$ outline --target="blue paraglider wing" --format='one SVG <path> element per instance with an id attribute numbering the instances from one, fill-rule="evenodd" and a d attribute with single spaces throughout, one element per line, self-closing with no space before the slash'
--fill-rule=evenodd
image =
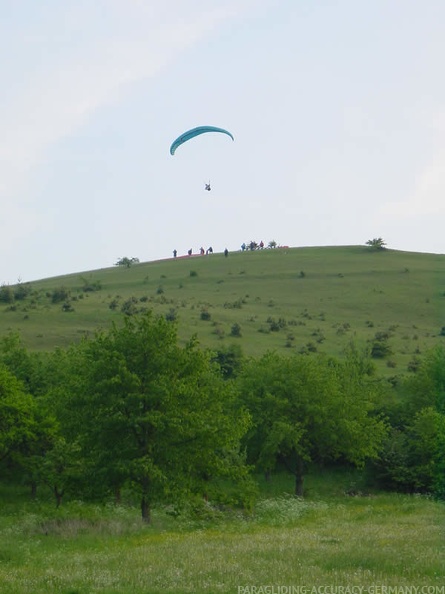
<path id="1" fill-rule="evenodd" d="M 170 150 L 170 154 L 174 155 L 177 148 L 181 145 L 194 137 L 204 133 L 213 132 L 221 133 L 225 134 L 229 136 L 234 140 L 233 135 L 228 131 L 224 129 L 212 126 L 202 126 L 191 129 L 185 132 L 174 141 L 171 145 Z"/>

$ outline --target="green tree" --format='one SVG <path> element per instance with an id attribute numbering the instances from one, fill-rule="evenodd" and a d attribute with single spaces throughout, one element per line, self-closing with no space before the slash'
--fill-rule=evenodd
<path id="1" fill-rule="evenodd" d="M 35 396 L 45 393 L 47 386 L 45 364 L 46 355 L 41 353 L 36 353 L 28 351 L 22 342 L 19 334 L 15 332 L 11 332 L 0 339 L 0 361 L 8 368 L 11 373 L 23 383 L 25 390 Z"/>
<path id="2" fill-rule="evenodd" d="M 65 397 L 65 403 L 73 413 L 70 418 L 73 435 L 78 431 L 87 467 L 97 470 L 102 482 L 116 491 L 126 483 L 140 498 L 142 518 L 149 523 L 152 504 L 156 501 L 177 500 L 192 493 L 205 493 L 209 480 L 223 476 L 245 480 L 247 472 L 239 454 L 240 442 L 249 425 L 249 415 L 237 406 L 234 391 L 211 362 L 210 355 L 198 349 L 196 341 L 192 340 L 184 347 L 178 346 L 176 324 L 148 312 L 140 316 L 125 318 L 123 325 L 98 334 L 94 339 L 84 342 L 74 354 L 73 380 Z"/>
<path id="3" fill-rule="evenodd" d="M 401 412 L 406 422 L 417 412 L 423 408 L 433 406 L 437 411 L 445 414 L 445 348 L 442 344 L 428 351 L 420 361 L 416 374 L 409 377 L 405 380 L 401 389 L 403 394 L 403 407 Z"/>
<path id="4" fill-rule="evenodd" d="M 138 263 L 139 263 L 139 259 L 135 257 L 130 257 L 132 258 L 126 257 L 122 257 L 117 260 L 115 264 L 117 266 L 123 266 L 127 268 L 130 268 L 133 264 Z"/>
<path id="5" fill-rule="evenodd" d="M 445 498 L 445 476 L 444 471 L 445 449 L 445 415 L 438 412 L 432 407 L 426 407 L 416 413 L 409 423 L 401 428 L 392 428 L 383 446 L 381 455 L 374 465 L 374 474 L 379 484 L 386 488 L 411 492 L 433 493 L 440 498 Z"/>
<path id="6" fill-rule="evenodd" d="M 375 466 L 375 473 L 379 483 L 386 487 L 395 488 L 410 491 L 416 491 L 433 493 L 440 498 L 445 498 L 445 348 L 440 345 L 427 353 L 419 363 L 416 373 L 406 378 L 399 387 L 398 400 L 391 415 L 392 431 L 384 446 L 380 459 Z"/>
<path id="7" fill-rule="evenodd" d="M 0 365 L 0 463 L 10 462 L 15 462 L 20 453 L 31 443 L 35 441 L 37 427 L 35 414 L 36 410 L 35 403 L 31 395 L 25 391 L 23 385 L 4 365 Z"/>
<path id="8" fill-rule="evenodd" d="M 241 376 L 240 384 L 242 397 L 247 402 L 254 421 L 254 429 L 250 433 L 248 443 L 249 459 L 265 472 L 272 471 L 279 463 L 295 476 L 295 495 L 302 496 L 306 463 L 343 459 L 360 466 L 369 458 L 376 457 L 386 431 L 384 422 L 373 414 L 377 391 L 376 384 L 366 373 L 366 366 L 352 354 L 344 363 L 319 356 L 303 356 L 286 357 L 273 353 L 269 353 L 257 361 L 251 361 Z"/>
<path id="9" fill-rule="evenodd" d="M 417 413 L 407 430 L 410 453 L 410 460 L 413 471 L 413 481 L 415 490 L 431 492 L 437 487 L 436 483 L 439 479 L 439 472 L 443 466 L 442 464 L 444 452 L 443 448 L 445 431 L 445 415 L 438 412 L 432 407 L 426 407 Z"/>
<path id="10" fill-rule="evenodd" d="M 59 398 L 55 397 L 49 402 L 48 397 L 59 385 L 63 385 L 67 378 L 63 371 L 61 350 L 53 354 L 37 353 L 31 353 L 23 346 L 20 337 L 17 333 L 11 333 L 0 340 L 0 361 L 17 380 L 26 396 L 21 395 L 21 401 L 27 403 L 23 413 L 28 428 L 22 440 L 14 446 L 8 455 L 9 468 L 13 469 L 15 478 L 31 487 L 32 497 L 37 494 L 38 485 L 44 483 L 48 484 L 48 478 L 50 462 L 53 458 L 52 450 L 60 439 L 60 429 L 55 415 Z M 20 422 L 18 417 L 16 421 L 18 427 Z M 54 491 L 57 500 L 57 487 Z M 51 488 L 56 487 L 52 483 Z"/>
<path id="11" fill-rule="evenodd" d="M 381 238 L 374 238 L 369 240 L 365 243 L 373 250 L 376 251 L 380 251 L 386 249 L 386 242 Z"/>
<path id="12" fill-rule="evenodd" d="M 231 345 L 229 346 L 220 348 L 215 351 L 212 356 L 212 360 L 219 364 L 224 379 L 234 379 L 240 373 L 243 361 L 243 355 L 241 347 L 238 345 Z"/>

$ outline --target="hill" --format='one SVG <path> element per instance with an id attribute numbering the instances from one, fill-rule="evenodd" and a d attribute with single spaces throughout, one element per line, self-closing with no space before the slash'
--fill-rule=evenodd
<path id="1" fill-rule="evenodd" d="M 445 255 L 425 254 L 390 250 L 373 251 L 363 246 L 282 248 L 222 254 L 196 256 L 135 264 L 129 268 L 114 267 L 58 277 L 12 286 L 3 286 L 0 290 L 0 336 L 12 331 L 18 331 L 27 347 L 34 350 L 46 350 L 65 346 L 132 313 L 149 309 L 178 321 L 180 338 L 185 340 L 195 333 L 203 347 L 220 348 L 234 343 L 240 345 L 245 354 L 259 355 L 270 349 L 286 352 L 315 351 L 339 354 L 352 339 L 360 346 L 380 344 L 387 349 L 377 361 L 380 366 L 398 373 L 405 371 L 421 353 L 445 339 L 441 334 L 445 321 Z"/>

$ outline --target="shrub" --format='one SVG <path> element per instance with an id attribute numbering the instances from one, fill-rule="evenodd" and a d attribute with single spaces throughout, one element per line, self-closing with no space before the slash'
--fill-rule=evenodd
<path id="1" fill-rule="evenodd" d="M 173 322 L 177 320 L 177 312 L 175 308 L 170 308 L 169 313 L 168 311 L 165 315 L 166 320 L 169 321 Z"/>
<path id="2" fill-rule="evenodd" d="M 295 336 L 291 333 L 290 332 L 287 336 L 286 340 L 285 347 L 290 348 L 292 348 L 294 345 Z"/>
<path id="3" fill-rule="evenodd" d="M 189 274 L 191 278 L 192 277 L 197 277 L 198 275 L 198 274 L 195 270 L 191 270 Z"/>
<path id="4" fill-rule="evenodd" d="M 138 309 L 136 303 L 137 305 L 138 301 L 136 297 L 131 297 L 125 301 L 122 305 L 121 308 L 121 312 L 125 314 L 126 315 L 134 315 L 138 313 Z"/>
<path id="5" fill-rule="evenodd" d="M 287 324 L 285 319 L 283 318 L 279 318 L 278 321 L 271 317 L 267 318 L 267 322 L 271 331 L 278 331 L 283 328 L 285 328 Z"/>
<path id="6" fill-rule="evenodd" d="M 415 373 L 419 370 L 421 363 L 421 361 L 419 357 L 414 356 L 409 362 L 407 366 L 408 371 Z"/>
<path id="7" fill-rule="evenodd" d="M 118 308 L 119 304 L 118 298 L 117 300 L 116 298 L 112 300 L 109 305 L 109 308 L 114 311 Z"/>
<path id="8" fill-rule="evenodd" d="M 203 309 L 201 310 L 200 319 L 204 321 L 208 321 L 211 319 L 211 315 L 209 311 L 207 309 Z"/>
<path id="9" fill-rule="evenodd" d="M 94 281 L 86 279 L 83 277 L 81 277 L 82 283 L 83 281 L 82 291 L 87 292 L 93 292 L 98 291 L 102 289 L 102 286 L 100 281 Z"/>
<path id="10" fill-rule="evenodd" d="M 51 301 L 53 304 L 58 303 L 63 301 L 65 302 L 69 299 L 70 295 L 70 291 L 64 287 L 63 286 L 54 290 L 51 294 Z"/>
<path id="11" fill-rule="evenodd" d="M 223 339 L 225 335 L 225 332 L 223 328 L 222 329 L 219 325 L 214 327 L 213 333 L 220 339 Z"/>
<path id="12" fill-rule="evenodd" d="M 229 309 L 241 309 L 243 305 L 244 302 L 246 301 L 241 298 L 238 299 L 232 302 L 225 302 L 224 304 L 224 308 Z"/>
<path id="13" fill-rule="evenodd" d="M 241 327 L 238 323 L 234 323 L 231 328 L 231 333 L 230 331 L 231 336 L 238 337 L 242 336 L 241 335 Z"/>
<path id="14" fill-rule="evenodd" d="M 392 350 L 390 346 L 386 340 L 374 340 L 371 346 L 371 358 L 384 358 L 392 354 Z"/>
<path id="15" fill-rule="evenodd" d="M 31 294 L 32 290 L 31 286 L 28 284 L 21 284 L 21 283 L 16 286 L 14 293 L 14 298 L 17 300 L 24 300 L 27 296 Z"/>
<path id="16" fill-rule="evenodd" d="M 12 288 L 8 285 L 2 285 L 0 288 L 0 302 L 7 303 L 13 303 L 14 299 L 14 292 Z"/>

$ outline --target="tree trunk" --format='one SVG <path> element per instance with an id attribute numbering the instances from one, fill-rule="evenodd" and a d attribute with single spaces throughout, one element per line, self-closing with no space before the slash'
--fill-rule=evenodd
<path id="1" fill-rule="evenodd" d="M 270 470 L 266 470 L 264 474 L 265 482 L 269 483 L 271 480 L 271 472 Z"/>
<path id="2" fill-rule="evenodd" d="M 304 493 L 304 462 L 301 457 L 297 457 L 296 463 L 295 474 L 295 495 L 298 497 L 303 497 Z"/>
<path id="3" fill-rule="evenodd" d="M 64 493 L 63 491 L 59 491 L 57 485 L 55 485 L 54 488 L 54 493 L 56 500 L 56 507 L 59 508 L 62 502 L 63 495 Z"/>
<path id="4" fill-rule="evenodd" d="M 34 499 L 37 497 L 37 483 L 33 481 L 32 483 L 31 481 L 31 498 Z"/>
<path id="5" fill-rule="evenodd" d="M 149 503 L 145 495 L 143 495 L 141 501 L 141 509 L 142 517 L 143 521 L 150 525 L 151 522 L 151 512 Z"/>
<path id="6" fill-rule="evenodd" d="M 121 497 L 121 490 L 119 486 L 117 486 L 114 488 L 114 492 L 115 504 L 118 505 L 120 504 L 122 500 Z"/>

